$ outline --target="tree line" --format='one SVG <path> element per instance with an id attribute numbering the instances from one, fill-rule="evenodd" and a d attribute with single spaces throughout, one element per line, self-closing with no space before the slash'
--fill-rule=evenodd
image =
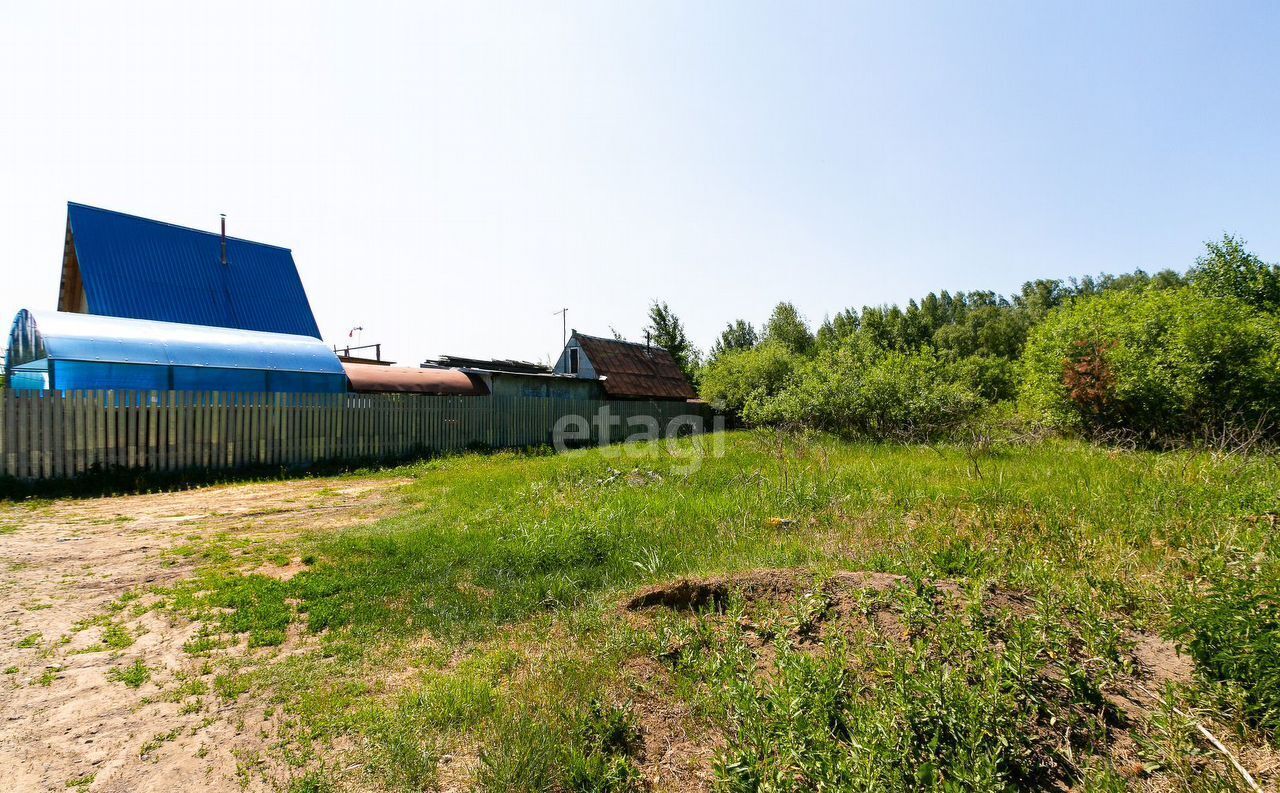
<path id="1" fill-rule="evenodd" d="M 1155 443 L 1241 429 L 1274 439 L 1280 426 L 1280 265 L 1264 262 L 1233 235 L 1210 242 L 1186 273 L 1172 270 L 1029 281 L 1013 296 L 986 291 L 934 292 L 905 304 L 848 308 L 812 327 L 791 302 L 780 302 L 760 328 L 744 318 L 728 322 L 705 356 L 689 340 L 680 320 L 665 302 L 652 304 L 648 332 L 655 343 L 669 350 L 706 400 L 723 406 L 745 424 L 811 427 L 854 437 L 921 439 L 943 436 L 979 416 L 998 412 L 1053 429 L 1092 436 L 1120 435 Z"/>

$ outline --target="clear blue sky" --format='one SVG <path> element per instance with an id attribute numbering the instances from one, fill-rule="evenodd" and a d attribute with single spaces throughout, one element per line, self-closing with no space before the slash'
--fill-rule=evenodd
<path id="1" fill-rule="evenodd" d="M 0 314 L 55 305 L 67 199 L 213 230 L 224 211 L 234 235 L 292 247 L 325 337 L 338 342 L 357 323 L 404 363 L 441 353 L 543 358 L 559 348 L 559 307 L 582 331 L 639 337 L 650 299 L 668 300 L 703 348 L 734 317 L 760 322 L 779 299 L 790 299 L 815 323 L 844 307 L 902 301 L 939 288 L 1013 290 L 1030 278 L 1188 266 L 1206 238 L 1237 232 L 1266 260 L 1280 259 L 1280 16 L 1274 3 L 990 3 L 732 3 L 295 4 L 14 4 L 0 22 L 0 255 L 6 275 Z"/>

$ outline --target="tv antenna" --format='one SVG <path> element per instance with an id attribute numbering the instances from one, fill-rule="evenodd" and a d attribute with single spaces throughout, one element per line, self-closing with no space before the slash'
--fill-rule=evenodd
<path id="1" fill-rule="evenodd" d="M 562 316 L 562 350 L 567 342 L 567 313 L 569 309 L 566 307 L 558 311 L 553 312 L 553 316 L 558 315 Z"/>

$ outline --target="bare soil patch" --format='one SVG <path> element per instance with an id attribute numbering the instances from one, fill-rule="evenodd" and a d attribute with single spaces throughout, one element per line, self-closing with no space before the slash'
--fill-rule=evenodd
<path id="1" fill-rule="evenodd" d="M 715 756 L 725 745 L 725 736 L 713 726 L 694 718 L 688 706 L 675 697 L 670 671 L 652 659 L 642 657 L 629 660 L 624 670 L 624 681 L 629 687 L 627 694 L 640 731 L 643 747 L 636 760 L 649 789 L 655 791 L 708 791 L 713 789 L 714 778 L 712 767 Z"/>
<path id="2" fill-rule="evenodd" d="M 273 775 L 270 747 L 277 717 L 249 696 L 227 705 L 213 693 L 214 669 L 203 659 L 190 657 L 182 648 L 199 626 L 126 607 L 114 621 L 134 641 L 113 650 L 101 622 L 85 628 L 126 593 L 175 582 L 193 572 L 195 561 L 168 552 L 227 532 L 238 539 L 280 539 L 363 524 L 396 511 L 400 479 L 343 480 L 321 479 L 199 488 L 188 491 L 117 497 L 0 504 L 0 570 L 0 667 L 6 672 L 0 679 L 0 779 L 7 790 L 63 790 L 75 783 L 88 790 L 254 789 Z M 146 680 L 134 688 L 114 677 L 138 660 L 146 667 Z M 253 572 L 288 578 L 303 567 L 297 558 L 287 564 Z M 287 646 L 255 652 L 289 652 Z"/>

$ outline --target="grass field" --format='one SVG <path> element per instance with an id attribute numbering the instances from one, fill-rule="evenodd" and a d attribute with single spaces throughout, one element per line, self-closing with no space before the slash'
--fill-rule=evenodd
<path id="1" fill-rule="evenodd" d="M 213 690 L 192 684 L 191 700 L 259 698 L 281 715 L 269 752 L 286 759 L 294 790 L 468 788 L 519 790 L 729 789 L 733 790 L 910 789 L 1249 790 L 1236 761 L 1264 788 L 1278 783 L 1276 686 L 1275 514 L 1280 508 L 1280 469 L 1275 458 L 1123 452 L 1057 441 L 995 449 L 847 444 L 833 439 L 733 432 L 695 471 L 660 445 L 549 456 L 506 454 L 441 459 L 391 472 L 410 479 L 395 515 L 358 529 L 306 533 L 275 543 L 244 543 L 232 533 L 171 552 L 197 563 L 195 576 L 168 588 L 153 607 L 203 624 L 184 649 L 213 665 Z M 1169 640 L 1194 646 L 1196 665 Z"/>

